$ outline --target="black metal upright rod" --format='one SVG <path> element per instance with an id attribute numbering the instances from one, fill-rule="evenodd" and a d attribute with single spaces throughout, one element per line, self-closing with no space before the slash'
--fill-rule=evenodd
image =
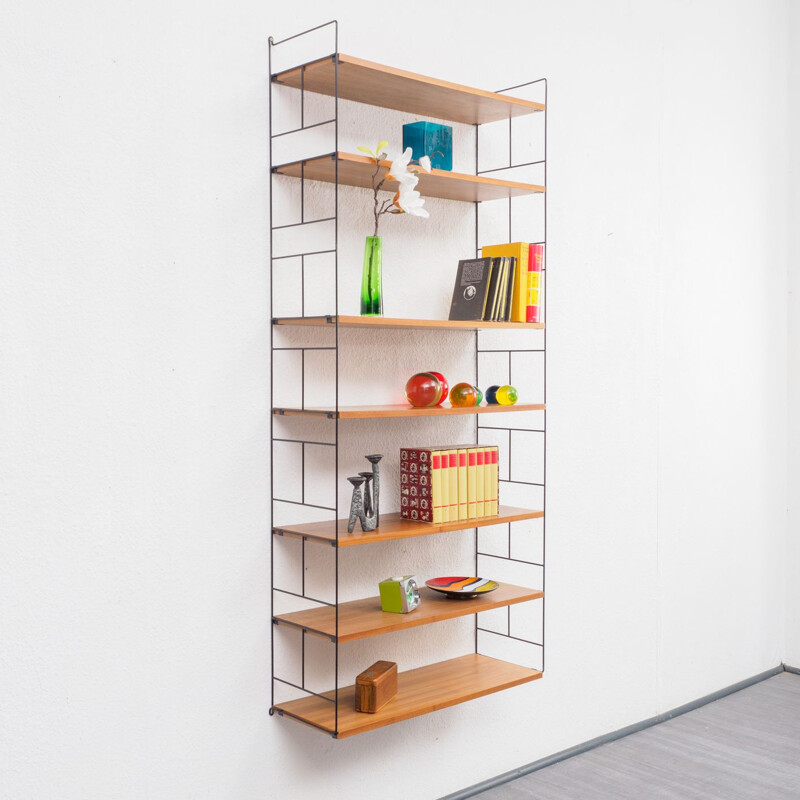
<path id="1" fill-rule="evenodd" d="M 545 408 L 542 412 L 543 416 L 543 475 L 542 480 L 545 485 L 543 489 L 542 550 L 542 589 L 543 593 L 542 604 L 542 629 L 541 633 L 542 649 L 542 673 L 545 668 L 546 578 L 545 558 L 546 524 L 547 515 L 546 510 L 546 463 L 547 459 L 546 418 L 547 412 L 546 407 L 547 399 L 546 393 L 547 377 L 547 348 L 546 344 L 547 332 L 547 282 L 545 272 L 542 273 L 541 300 L 540 307 L 543 311 L 543 319 L 545 326 L 543 333 L 543 401 Z M 548 103 L 548 81 L 544 79 L 545 104 L 543 141 L 544 157 L 543 175 L 545 188 L 549 190 L 547 183 L 547 126 L 549 110 Z M 544 247 L 543 269 L 547 266 L 549 255 L 547 245 L 547 197 L 548 191 L 545 191 L 543 199 L 543 233 Z"/>
<path id="2" fill-rule="evenodd" d="M 476 327 L 474 338 L 475 364 L 475 387 L 479 386 L 479 331 Z M 475 222 L 475 257 L 479 258 L 479 203 L 476 199 L 474 204 Z M 478 566 L 479 538 L 479 532 L 477 526 L 474 530 L 474 575 L 479 575 Z M 479 174 L 479 144 L 480 128 L 477 122 L 474 127 L 475 133 L 475 174 Z M 474 652 L 478 653 L 478 615 L 474 614 Z M 476 413 L 474 427 L 476 444 L 478 443 L 480 426 L 479 417 Z"/>
<path id="3" fill-rule="evenodd" d="M 338 246 L 339 221 L 338 217 L 339 199 L 339 161 L 338 157 L 339 141 L 339 122 L 338 85 L 339 69 L 338 21 L 334 21 L 335 42 L 334 53 L 334 116 L 335 120 L 334 131 L 334 152 L 336 153 L 334 165 L 335 177 L 334 213 L 335 302 L 336 323 L 335 328 L 336 359 L 335 375 L 336 410 L 335 421 L 335 467 L 334 474 L 335 510 L 334 523 L 337 538 L 335 552 L 335 629 L 336 637 L 335 646 L 334 725 L 335 736 L 339 731 L 338 721 L 339 701 L 339 557 L 340 551 L 338 539 L 339 497 L 339 425 L 339 352 L 340 338 L 338 293 L 339 289 L 338 270 L 339 259 Z"/>

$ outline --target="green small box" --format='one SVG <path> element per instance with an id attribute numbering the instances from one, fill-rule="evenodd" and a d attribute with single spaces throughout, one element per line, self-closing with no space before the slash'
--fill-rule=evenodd
<path id="1" fill-rule="evenodd" d="M 399 577 L 392 577 L 379 583 L 379 590 L 382 610 L 386 612 L 401 613 L 407 613 L 412 611 L 420 605 L 420 598 L 415 576 L 410 575 Z"/>

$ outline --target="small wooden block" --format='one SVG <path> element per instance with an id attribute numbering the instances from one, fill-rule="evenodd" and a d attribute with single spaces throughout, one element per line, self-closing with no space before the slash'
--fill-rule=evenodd
<path id="1" fill-rule="evenodd" d="M 355 688 L 355 710 L 360 712 L 375 713 L 384 706 L 397 695 L 398 688 L 398 677 L 397 664 L 393 662 L 380 660 L 356 677 Z"/>

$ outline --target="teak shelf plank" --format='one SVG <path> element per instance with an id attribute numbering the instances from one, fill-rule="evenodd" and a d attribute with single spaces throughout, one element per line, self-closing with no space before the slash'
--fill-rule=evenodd
<path id="1" fill-rule="evenodd" d="M 334 704 L 316 696 L 291 701 L 273 706 L 276 712 L 324 730 L 341 739 L 448 707 L 541 678 L 540 671 L 477 654 L 469 654 L 398 674 L 398 695 L 376 713 L 363 713 L 354 711 L 354 685 L 338 691 L 338 731 L 335 730 Z M 335 698 L 335 692 L 327 692 L 324 697 Z"/>
<path id="2" fill-rule="evenodd" d="M 402 614 L 382 611 L 379 596 L 338 604 L 339 633 L 336 637 L 336 610 L 331 607 L 323 607 L 273 616 L 276 622 L 304 630 L 308 633 L 328 638 L 332 641 L 346 642 L 397 631 L 538 599 L 544 596 L 542 591 L 504 583 L 493 592 L 466 600 L 449 598 L 424 586 L 420 586 L 421 605 L 411 613 Z"/>
<path id="3" fill-rule="evenodd" d="M 418 189 L 423 196 L 470 202 L 493 200 L 545 192 L 545 186 L 433 169 L 430 174 L 420 171 Z M 372 189 L 375 164 L 369 157 L 343 152 L 296 161 L 273 167 L 275 173 L 292 177 L 340 184 Z M 397 192 L 398 185 L 396 181 L 385 181 L 383 191 Z M 385 175 L 392 162 L 382 160 L 380 175 Z"/>
<path id="4" fill-rule="evenodd" d="M 506 406 L 493 404 L 474 407 L 461 407 L 443 406 L 416 408 L 406 404 L 400 404 L 377 406 L 347 406 L 336 409 L 331 407 L 323 408 L 300 408 L 278 407 L 272 408 L 275 415 L 296 416 L 311 416 L 346 419 L 414 417 L 449 415 L 460 415 L 545 410 L 546 404 L 518 403 L 514 405 Z"/>
<path id="5" fill-rule="evenodd" d="M 498 515 L 435 524 L 401 519 L 398 512 L 381 514 L 380 525 L 376 530 L 367 532 L 361 531 L 358 522 L 353 533 L 347 534 L 348 519 L 341 519 L 337 521 L 316 522 L 273 527 L 273 533 L 328 543 L 341 547 L 367 544 L 482 527 L 543 517 L 544 511 L 506 506 L 500 506 Z"/>
<path id="6" fill-rule="evenodd" d="M 338 323 L 338 327 L 349 328 L 436 329 L 447 329 L 473 331 L 486 329 L 537 330 L 545 328 L 545 323 L 502 322 L 475 320 L 477 321 L 418 319 L 340 315 L 326 315 L 322 316 L 298 317 L 285 317 L 273 318 L 273 325 L 317 327 L 334 327 Z"/>
<path id="7" fill-rule="evenodd" d="M 300 89 L 302 84 L 305 91 L 334 96 L 338 83 L 338 95 L 342 98 L 381 107 L 404 111 L 423 116 L 470 124 L 479 124 L 506 119 L 545 110 L 544 104 L 473 88 L 397 69 L 339 53 L 337 78 L 334 60 L 335 56 L 327 56 L 302 67 L 298 67 L 274 74 L 273 79 L 276 83 Z"/>

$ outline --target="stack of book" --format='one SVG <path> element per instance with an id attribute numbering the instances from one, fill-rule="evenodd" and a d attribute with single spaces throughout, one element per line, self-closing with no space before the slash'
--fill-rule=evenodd
<path id="1" fill-rule="evenodd" d="M 401 518 L 422 522 L 441 523 L 497 515 L 499 506 L 498 459 L 498 447 L 471 444 L 457 446 L 400 448 L 400 500 Z"/>
<path id="2" fill-rule="evenodd" d="M 540 322 L 539 296 L 543 253 L 543 245 L 517 242 L 513 243 L 486 246 L 482 248 L 482 258 L 463 260 L 459 263 L 449 319 L 454 320 L 475 320 L 513 322 Z"/>

